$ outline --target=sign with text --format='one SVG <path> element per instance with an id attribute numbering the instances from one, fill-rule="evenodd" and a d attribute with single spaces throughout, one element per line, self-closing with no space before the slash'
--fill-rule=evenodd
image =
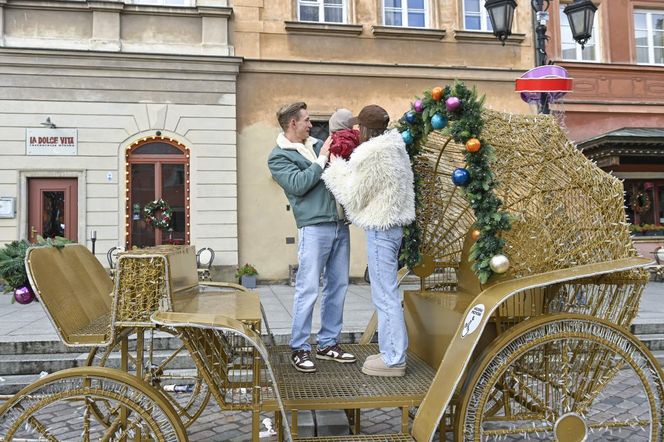
<path id="1" fill-rule="evenodd" d="M 77 129 L 26 128 L 26 155 L 77 155 L 77 147 L 78 143 L 77 134 Z"/>

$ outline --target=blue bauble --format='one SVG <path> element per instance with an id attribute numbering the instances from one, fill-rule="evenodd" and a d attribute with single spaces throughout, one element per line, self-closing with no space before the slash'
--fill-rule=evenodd
<path id="1" fill-rule="evenodd" d="M 461 186 L 463 187 L 468 185 L 470 181 L 470 175 L 467 169 L 463 168 L 456 168 L 452 174 L 452 179 L 453 183 L 457 186 Z"/>
<path id="2" fill-rule="evenodd" d="M 438 130 L 443 128 L 447 125 L 448 121 L 447 118 L 442 115 L 438 113 L 436 113 L 431 119 L 431 124 L 432 128 Z"/>
<path id="3" fill-rule="evenodd" d="M 405 114 L 405 118 L 406 120 L 409 124 L 413 124 L 415 121 L 415 116 L 416 116 L 415 112 L 410 111 Z"/>
<path id="4" fill-rule="evenodd" d="M 407 144 L 411 144 L 413 141 L 413 136 L 409 129 L 401 133 L 402 138 L 405 143 Z"/>

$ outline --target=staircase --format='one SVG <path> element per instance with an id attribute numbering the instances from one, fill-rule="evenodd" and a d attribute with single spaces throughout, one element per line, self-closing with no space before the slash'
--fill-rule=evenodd
<path id="1" fill-rule="evenodd" d="M 57 371 L 69 368 L 85 366 L 91 348 L 68 347 L 59 341 L 29 341 L 25 342 L 0 342 L 0 395 L 13 395 L 25 386 L 38 379 L 44 373 L 48 374 Z M 153 341 L 153 363 L 158 364 L 180 347 L 181 341 L 173 336 L 166 334 L 157 334 Z M 181 351 L 168 365 L 169 369 L 188 371 L 195 368 L 186 351 Z M 112 368 L 118 368 L 120 364 L 120 358 L 119 353 L 115 352 L 110 355 L 105 366 Z M 131 353 L 135 348 L 135 340 L 130 339 L 129 347 Z M 98 354 L 104 353 L 103 347 Z"/>

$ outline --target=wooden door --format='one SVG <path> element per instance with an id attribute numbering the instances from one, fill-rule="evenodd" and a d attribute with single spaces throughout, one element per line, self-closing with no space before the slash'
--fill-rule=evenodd
<path id="1" fill-rule="evenodd" d="M 151 141 L 139 143 L 128 152 L 127 161 L 128 190 L 126 247 L 146 247 L 164 244 L 188 244 L 189 238 L 189 173 L 188 154 L 183 146 L 165 140 Z M 162 230 L 147 223 L 144 208 L 147 204 L 161 197 L 170 207 L 173 212 L 170 227 Z"/>
<path id="2" fill-rule="evenodd" d="M 78 234 L 77 230 L 78 224 L 78 184 L 76 178 L 29 178 L 28 183 L 28 239 L 32 242 L 36 241 L 38 235 L 47 238 L 61 236 L 78 242 Z"/>

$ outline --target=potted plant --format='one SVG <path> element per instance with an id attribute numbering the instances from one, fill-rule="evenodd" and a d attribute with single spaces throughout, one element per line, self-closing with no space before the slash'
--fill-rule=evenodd
<path id="1" fill-rule="evenodd" d="M 255 267 L 249 263 L 245 263 L 244 265 L 237 268 L 236 275 L 240 282 L 244 287 L 253 289 L 256 288 L 256 276 L 258 273 Z"/>
<path id="2" fill-rule="evenodd" d="M 13 292 L 14 298 L 13 300 L 22 304 L 28 304 L 34 300 L 35 296 L 29 283 L 24 263 L 27 250 L 32 244 L 25 240 L 21 240 L 12 242 L 0 249 L 0 278 L 5 281 L 4 293 L 9 293 Z M 61 237 L 57 237 L 53 239 L 44 239 L 39 236 L 35 245 L 50 246 L 59 248 L 72 241 Z"/>

